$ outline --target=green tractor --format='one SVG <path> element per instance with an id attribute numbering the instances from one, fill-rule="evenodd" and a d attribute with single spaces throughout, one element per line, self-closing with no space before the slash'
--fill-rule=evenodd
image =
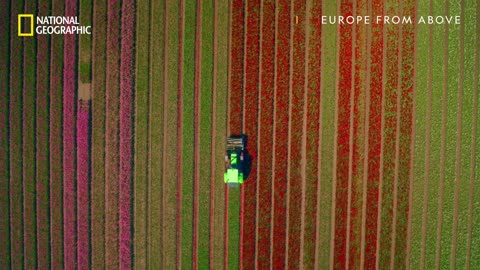
<path id="1" fill-rule="evenodd" d="M 225 158 L 226 164 L 226 170 L 224 174 L 224 182 L 232 187 L 237 187 L 244 182 L 245 177 L 244 168 L 245 152 L 246 138 L 243 134 L 239 136 L 230 136 L 227 140 L 227 150 Z"/>

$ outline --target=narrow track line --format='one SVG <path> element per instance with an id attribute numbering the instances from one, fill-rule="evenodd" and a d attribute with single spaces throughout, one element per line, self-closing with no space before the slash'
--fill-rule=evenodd
<path id="1" fill-rule="evenodd" d="M 290 208 L 290 186 L 289 182 L 291 181 L 291 147 L 292 139 L 291 141 L 292 115 L 292 102 L 293 80 L 293 38 L 294 32 L 293 28 L 294 10 L 294 4 L 295 0 L 290 0 L 290 16 L 289 20 L 290 22 L 289 45 L 289 99 L 288 111 L 289 119 L 288 123 L 287 156 L 287 172 L 286 195 L 286 228 L 285 255 L 285 262 L 284 264 L 287 269 L 289 266 L 289 238 Z"/>
<path id="2" fill-rule="evenodd" d="M 382 94 L 381 117 L 381 147 L 380 152 L 379 181 L 378 188 L 379 192 L 378 201 L 377 229 L 376 244 L 375 265 L 375 269 L 379 268 L 380 243 L 381 227 L 382 206 L 383 198 L 383 183 L 384 151 L 384 147 L 385 141 L 383 132 L 385 127 L 385 106 L 386 102 L 385 91 L 387 72 L 386 74 L 387 44 L 387 31 L 386 26 L 382 28 L 383 34 L 383 49 L 382 82 Z M 386 15 L 386 2 L 383 7 L 383 14 Z"/>
<path id="3" fill-rule="evenodd" d="M 228 185 L 225 185 L 224 190 L 225 188 L 225 205 L 224 228 L 224 270 L 228 270 L 228 247 L 229 225 L 229 218 L 228 220 L 229 212 L 229 194 Z M 231 88 L 232 84 L 232 41 L 233 31 L 229 32 L 228 51 L 228 72 L 227 77 L 229 88 Z M 227 139 L 231 131 L 230 124 L 231 106 L 230 95 L 230 91 L 227 91 L 227 115 L 226 119 L 227 123 L 226 128 L 227 126 L 226 135 Z M 232 28 L 233 22 L 233 3 L 229 0 L 230 5 L 229 6 L 229 29 L 234 29 Z M 241 255 L 240 258 L 241 261 Z"/>
<path id="4" fill-rule="evenodd" d="M 416 115 L 416 84 L 417 80 L 413 79 L 413 99 L 412 126 L 412 131 L 410 145 L 410 155 L 411 157 L 409 167 L 409 190 L 408 207 L 409 211 L 408 216 L 407 235 L 406 246 L 406 250 L 405 269 L 408 270 L 410 269 L 411 243 L 412 230 L 413 202 L 413 191 L 414 173 L 415 145 L 416 131 L 415 127 Z M 413 78 L 416 78 L 417 66 L 417 51 L 416 44 L 417 46 L 418 28 L 416 24 L 414 26 L 414 36 L 415 42 L 413 56 L 414 69 L 413 72 Z M 418 19 L 418 2 L 419 1 L 415 0 L 414 8 L 415 10 L 414 17 Z"/>
<path id="5" fill-rule="evenodd" d="M 212 74 L 212 104 L 211 127 L 211 140 L 210 177 L 210 207 L 209 211 L 210 215 L 209 230 L 209 266 L 211 270 L 214 266 L 214 234 L 215 230 L 214 226 L 215 222 L 215 217 L 214 213 L 215 205 L 215 173 L 216 169 L 218 170 L 215 165 L 216 155 L 216 116 L 217 108 L 216 110 L 217 80 L 217 52 L 218 48 L 217 41 L 217 33 L 218 31 L 217 26 L 218 22 L 217 7 L 217 1 L 213 1 L 213 35 L 212 33 L 213 39 Z"/>
<path id="6" fill-rule="evenodd" d="M 201 37 L 202 33 L 202 0 L 197 0 L 195 40 L 195 56 L 194 101 L 194 184 L 193 197 L 194 201 L 193 208 L 193 250 L 192 269 L 198 269 L 198 241 L 199 199 L 200 163 L 200 98 L 201 72 L 202 50 L 201 51 L 202 39 Z"/>
<path id="7" fill-rule="evenodd" d="M 398 187 L 400 150 L 400 133 L 401 98 L 402 86 L 401 82 L 402 74 L 402 61 L 403 49 L 402 45 L 403 41 L 403 25 L 400 23 L 399 30 L 398 52 L 397 71 L 397 91 L 396 116 L 396 126 L 395 159 L 394 187 L 393 194 L 393 210 L 392 225 L 390 248 L 390 269 L 394 270 L 395 254 L 397 221 L 398 211 Z M 398 10 L 403 13 L 403 0 L 400 0 Z"/>
<path id="8" fill-rule="evenodd" d="M 259 84 L 258 101 L 257 105 L 258 109 L 257 114 L 257 152 L 257 160 L 262 161 L 262 152 L 260 149 L 260 133 L 262 124 L 261 119 L 262 112 L 261 103 L 262 82 L 263 74 L 263 59 L 262 55 L 263 49 L 263 25 L 264 19 L 263 17 L 264 3 L 262 0 L 260 3 L 259 18 L 260 22 L 259 23 L 259 78 L 258 80 Z M 257 166 L 256 175 L 257 175 L 256 188 L 256 197 L 255 226 L 255 241 L 254 239 L 255 246 L 258 247 L 259 229 L 259 216 L 260 202 L 259 194 L 260 186 L 259 182 L 260 170 L 260 166 Z M 259 253 L 256 247 L 254 256 L 254 266 L 258 268 L 258 259 Z"/>
<path id="9" fill-rule="evenodd" d="M 455 174 L 454 208 L 453 216 L 454 220 L 452 231 L 452 243 L 450 257 L 450 268 L 455 270 L 456 260 L 457 239 L 458 229 L 459 209 L 458 205 L 459 195 L 459 183 L 461 176 L 461 146 L 462 126 L 463 104 L 464 82 L 464 65 L 465 67 L 464 58 L 464 36 L 465 28 L 464 24 L 460 24 L 460 30 L 459 37 L 460 35 L 459 60 L 460 64 L 459 66 L 458 89 L 457 121 L 456 155 Z M 460 16 L 464 18 L 465 12 L 465 0 L 460 0 L 460 6 L 461 12 Z"/>
<path id="10" fill-rule="evenodd" d="M 432 92 L 433 70 L 432 64 L 433 62 L 433 50 L 429 50 L 428 78 L 427 79 L 427 118 L 426 120 L 427 124 L 425 136 L 426 137 L 425 158 L 424 172 L 425 170 L 424 184 L 423 209 L 422 216 L 422 234 L 421 247 L 420 268 L 425 269 L 426 243 L 427 229 L 428 201 L 429 184 L 430 174 L 430 162 L 431 148 L 430 150 L 431 142 L 431 126 L 432 104 Z M 429 27 L 429 48 L 433 47 L 433 27 L 431 24 Z M 433 12 L 433 0 L 430 0 L 429 5 L 431 15 Z"/>
<path id="11" fill-rule="evenodd" d="M 475 40 L 474 81 L 474 110 L 473 114 L 474 116 L 474 120 L 472 130 L 471 156 L 470 169 L 470 178 L 469 207 L 468 211 L 469 215 L 468 220 L 468 237 L 466 259 L 466 269 L 470 270 L 472 241 L 473 219 L 474 197 L 475 182 L 476 146 L 477 137 L 478 119 L 478 110 L 479 88 L 479 69 L 478 71 L 479 63 L 479 37 L 480 21 L 478 18 L 480 14 L 480 4 L 477 2 L 476 13 L 476 35 Z"/>
<path id="12" fill-rule="evenodd" d="M 345 258 L 345 269 L 349 269 L 350 254 L 351 222 L 352 194 L 353 161 L 354 151 L 353 152 L 354 144 L 354 125 L 355 117 L 354 119 L 355 96 L 355 80 L 356 70 L 355 66 L 356 62 L 356 52 L 355 54 L 357 37 L 356 28 L 356 24 L 351 25 L 352 37 L 352 42 L 351 69 L 351 75 L 350 100 L 349 107 L 350 111 L 349 122 L 349 138 L 348 175 L 347 192 L 348 196 L 347 201 L 347 206 L 346 235 L 345 250 L 346 254 Z M 353 0 L 352 3 L 353 11 L 352 9 L 352 14 L 357 14 L 357 0 Z"/>
<path id="13" fill-rule="evenodd" d="M 143 72 L 139 71 L 145 66 L 145 63 L 141 69 L 139 63 L 146 62 L 146 69 L 148 70 L 150 63 L 150 57 L 141 57 L 141 49 L 137 47 L 135 55 L 136 59 L 135 67 L 134 100 L 133 110 L 134 116 L 133 122 L 134 136 L 134 152 L 133 181 L 133 216 L 134 214 L 133 229 L 134 239 L 133 248 L 134 258 L 133 263 L 137 269 L 146 269 L 149 264 L 148 257 L 149 259 L 148 225 L 149 221 L 148 192 L 149 194 L 148 180 L 149 160 L 151 160 L 148 154 L 148 118 L 151 113 L 146 113 L 142 115 L 143 110 L 139 109 L 141 101 L 147 100 L 147 111 L 149 107 L 148 86 L 145 93 L 140 94 L 139 88 L 143 88 L 138 86 L 140 81 L 149 83 L 149 79 L 139 78 Z M 136 23 L 136 33 L 135 40 L 136 44 L 144 43 L 149 44 L 149 40 L 150 13 L 139 6 L 136 7 L 136 18 L 141 18 L 146 12 L 148 17 L 146 27 L 140 23 Z M 147 128 L 143 128 L 140 133 L 139 121 L 144 115 L 147 119 Z M 143 42 L 144 38 L 140 31 L 147 27 L 147 42 Z M 92 90 L 96 88 L 92 85 Z M 145 153 L 140 156 L 140 152 Z M 93 43 L 91 47 L 95 48 Z M 95 229 L 92 225 L 92 231 Z M 144 88 L 142 92 L 145 92 Z"/>
<path id="14" fill-rule="evenodd" d="M 331 219 L 331 225 L 330 248 L 330 269 L 334 270 L 335 240 L 335 231 L 336 197 L 337 175 L 337 158 L 338 127 L 339 109 L 338 111 L 339 101 L 339 75 L 340 71 L 339 64 L 340 52 L 338 44 L 340 44 L 340 27 L 337 25 L 336 36 L 337 43 L 336 58 L 335 95 L 335 101 L 334 124 L 335 122 L 334 133 L 333 153 L 332 172 L 332 196 Z M 341 13 L 341 1 L 337 1 L 337 14 Z"/>
<path id="15" fill-rule="evenodd" d="M 309 56 L 310 34 L 310 26 L 311 28 L 310 19 L 311 15 L 310 12 L 311 4 L 311 0 L 306 0 L 304 29 L 305 33 L 305 54 L 304 81 L 303 116 L 302 139 L 302 143 L 301 147 L 302 151 L 301 170 L 302 181 L 301 182 L 301 218 L 300 244 L 299 259 L 300 257 L 299 265 L 303 268 L 305 267 L 304 252 L 305 232 L 305 228 L 306 202 L 306 169 L 307 135 L 308 109 L 308 94 L 309 70 Z"/>
<path id="16" fill-rule="evenodd" d="M 445 177 L 446 153 L 446 144 L 447 122 L 447 111 L 448 73 L 448 42 L 449 30 L 448 24 L 445 24 L 444 31 L 444 50 L 443 57 L 444 61 L 443 70 L 443 83 L 442 106 L 442 117 L 441 140 L 441 153 L 440 168 L 441 172 L 440 175 L 440 181 L 437 218 L 438 222 L 437 229 L 437 240 L 436 249 L 435 268 L 440 270 L 441 254 L 441 242 L 442 238 L 443 216 L 443 208 Z M 448 16 L 449 12 L 449 4 L 445 2 L 445 15 Z"/>
<path id="17" fill-rule="evenodd" d="M 273 102 L 273 127 L 272 137 L 273 141 L 272 146 L 272 170 L 271 193 L 271 203 L 270 226 L 271 227 L 270 234 L 270 245 L 269 250 L 270 270 L 274 270 L 273 269 L 274 260 L 273 262 L 274 244 L 274 230 L 275 224 L 274 220 L 275 208 L 275 187 L 276 153 L 276 145 L 275 141 L 276 137 L 276 129 L 277 123 L 276 119 L 277 113 L 277 78 L 278 68 L 277 61 L 278 43 L 277 41 L 279 33 L 278 32 L 279 14 L 278 1 L 280 0 L 275 0 L 275 30 L 274 53 L 274 79 Z"/>
<path id="18" fill-rule="evenodd" d="M 168 26 L 169 17 L 168 6 L 167 1 L 163 1 L 164 5 L 163 7 L 165 11 L 164 22 L 164 43 L 163 52 L 164 56 L 163 73 L 163 85 L 164 89 L 163 98 L 163 102 L 164 106 L 162 115 L 163 119 L 163 130 L 166 131 L 167 129 L 167 125 L 166 116 L 168 115 L 167 104 L 169 92 L 168 81 L 168 57 L 169 53 L 168 46 L 169 35 Z M 162 166 L 164 169 L 162 172 L 162 181 L 161 186 L 162 190 L 161 199 L 162 204 L 161 209 L 161 214 L 162 220 L 166 220 L 166 215 L 165 206 L 167 205 L 165 192 L 166 188 L 166 183 L 167 175 L 165 169 L 167 165 L 166 151 L 167 147 L 167 136 L 163 136 L 162 141 L 162 150 L 163 154 Z M 164 224 L 161 228 L 161 241 L 160 264 L 164 270 L 166 267 L 166 259 L 165 261 L 166 254 L 165 239 L 166 231 L 166 227 Z M 151 252 L 149 248 L 147 248 L 147 258 L 149 258 Z M 147 208 L 149 200 L 148 189 L 147 191 Z M 148 244 L 148 238 L 145 240 Z M 146 236 L 148 237 L 148 230 Z M 152 19 L 150 16 L 150 22 Z M 151 37 L 149 35 L 149 40 Z M 151 59 L 149 56 L 149 61 Z M 149 244 L 146 245 L 149 247 Z M 147 267 L 149 266 L 147 263 Z M 148 141 L 147 146 L 148 148 Z M 147 226 L 148 229 L 148 223 Z"/>
<path id="19" fill-rule="evenodd" d="M 153 67 L 153 52 L 152 23 L 154 16 L 154 0 L 150 0 L 149 6 L 150 10 L 148 20 L 149 20 L 148 49 L 148 97 L 147 104 L 148 108 L 147 123 L 147 140 L 146 144 L 147 148 L 147 155 L 148 159 L 147 164 L 147 187 L 146 194 L 147 200 L 146 204 L 147 212 L 147 216 L 145 241 L 147 246 L 146 251 L 146 268 L 152 267 L 153 263 L 152 259 L 154 254 L 151 240 L 149 240 L 152 235 L 152 224 L 154 224 L 152 214 L 153 210 L 152 201 L 153 194 L 152 181 L 152 140 L 152 123 L 153 107 L 152 103 L 153 97 L 152 83 L 153 79 L 152 73 Z M 163 101 L 166 105 L 167 86 L 166 82 L 167 78 L 166 76 L 164 82 L 165 88 L 164 99 Z M 167 56 L 166 51 L 167 43 L 167 31 L 166 34 L 164 44 L 165 57 Z M 163 188 L 163 180 L 165 176 L 165 172 L 162 172 L 162 190 Z M 163 118 L 165 118 L 166 112 L 166 106 L 164 106 Z M 167 61 L 164 61 L 164 69 L 167 70 Z M 162 154 L 165 155 L 166 150 L 164 145 Z M 165 167 L 165 158 L 162 162 L 163 169 Z M 160 261 L 164 258 L 165 254 L 162 255 Z M 166 141 L 163 137 L 162 144 Z M 162 208 L 164 204 L 162 200 Z M 164 131 L 165 129 L 165 122 L 164 124 Z"/>
<path id="20" fill-rule="evenodd" d="M 246 89 L 247 71 L 247 42 L 248 20 L 248 2 L 243 2 L 244 15 L 243 20 L 243 50 L 243 65 L 242 69 L 243 74 L 242 89 L 242 109 L 240 127 L 241 133 L 245 134 L 245 117 L 246 113 L 245 103 Z M 244 232 L 245 228 L 244 224 L 245 218 L 245 184 L 240 187 L 240 230 L 239 243 L 240 247 L 239 258 L 239 269 L 241 270 L 245 268 L 243 266 L 245 254 L 244 247 Z"/>
<path id="21" fill-rule="evenodd" d="M 183 174 L 182 170 L 183 166 L 183 132 L 182 134 L 183 126 L 183 66 L 184 32 L 185 4 L 185 0 L 181 0 L 179 4 L 179 26 L 178 71 L 178 84 L 177 95 L 178 99 L 177 118 L 177 168 L 177 188 L 176 195 L 177 201 L 176 224 L 177 228 L 176 233 L 176 263 L 177 269 L 182 269 L 182 263 L 181 259 L 182 255 L 182 249 L 181 245 L 182 235 L 182 186 Z"/>
<path id="22" fill-rule="evenodd" d="M 363 166 L 363 174 L 362 201 L 361 233 L 360 252 L 360 269 L 364 270 L 365 258 L 365 245 L 366 231 L 367 191 L 369 159 L 369 131 L 371 95 L 370 91 L 371 77 L 371 42 L 372 44 L 371 35 L 371 27 L 367 27 L 366 36 L 366 55 L 367 67 L 365 85 L 366 92 L 365 97 L 366 100 L 365 105 L 365 112 L 364 127 L 365 125 L 364 135 L 365 145 L 364 143 Z M 372 16 L 372 0 L 368 0 L 367 15 Z"/>

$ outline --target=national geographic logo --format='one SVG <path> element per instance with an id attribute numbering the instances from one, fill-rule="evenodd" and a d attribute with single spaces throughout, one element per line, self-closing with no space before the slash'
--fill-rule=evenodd
<path id="1" fill-rule="evenodd" d="M 79 25 L 78 17 L 74 16 L 35 16 L 32 14 L 18 14 L 18 36 L 24 37 L 31 36 L 35 34 L 40 35 L 49 35 L 54 34 L 59 35 L 72 34 L 76 35 L 80 34 L 84 34 L 91 35 L 91 26 Z"/>

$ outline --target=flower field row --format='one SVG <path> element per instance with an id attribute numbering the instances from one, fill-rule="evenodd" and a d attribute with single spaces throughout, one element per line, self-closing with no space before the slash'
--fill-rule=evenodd
<path id="1" fill-rule="evenodd" d="M 275 6 L 273 2 L 262 2 L 261 34 L 261 39 L 260 78 L 259 99 L 258 148 L 258 168 L 259 172 L 256 184 L 257 186 L 257 218 L 256 245 L 258 254 L 257 265 L 254 266 L 262 269 L 270 267 L 271 222 L 272 202 L 271 192 L 273 172 L 272 168 L 273 148 L 273 110 L 274 82 L 275 44 Z"/>
<path id="2" fill-rule="evenodd" d="M 248 108 L 248 112 L 244 113 L 243 133 L 248 134 L 248 152 L 252 160 L 257 160 L 258 109 L 260 60 L 259 55 L 260 45 L 259 41 L 260 27 L 260 1 L 256 0 L 247 2 L 245 8 L 245 34 L 244 85 L 244 108 Z M 241 255 L 240 269 L 250 269 L 255 268 L 256 217 L 257 167 L 256 162 L 252 162 L 251 173 L 248 180 L 242 187 L 242 200 L 240 205 L 243 215 L 243 221 L 241 245 L 243 252 Z"/>

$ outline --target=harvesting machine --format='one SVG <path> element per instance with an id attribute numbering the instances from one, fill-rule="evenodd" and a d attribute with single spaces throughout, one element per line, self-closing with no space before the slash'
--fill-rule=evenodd
<path id="1" fill-rule="evenodd" d="M 230 186 L 236 187 L 243 183 L 245 178 L 245 171 L 244 173 L 245 165 L 245 160 L 246 152 L 245 154 L 246 136 L 244 135 L 240 135 L 238 136 L 230 136 L 227 140 L 227 149 L 225 158 L 226 164 L 226 170 L 224 174 L 224 182 Z"/>

